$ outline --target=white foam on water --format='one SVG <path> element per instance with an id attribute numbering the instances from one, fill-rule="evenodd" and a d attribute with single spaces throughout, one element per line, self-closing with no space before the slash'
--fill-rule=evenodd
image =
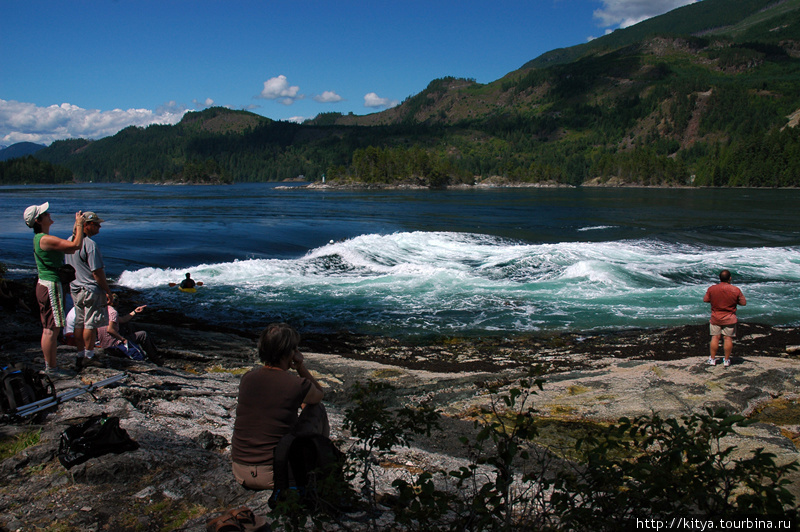
<path id="1" fill-rule="evenodd" d="M 613 229 L 617 227 L 618 226 L 600 225 L 598 226 L 593 226 L 585 227 L 577 229 L 578 232 L 597 231 L 599 231 L 607 229 Z"/>
<path id="2" fill-rule="evenodd" d="M 350 329 L 364 327 L 391 330 L 479 331 L 536 330 L 543 328 L 617 328 L 681 324 L 704 318 L 708 310 L 701 297 L 723 267 L 734 271 L 734 282 L 744 290 L 749 302 L 745 315 L 800 322 L 800 251 L 796 248 L 707 248 L 654 241 L 578 242 L 533 245 L 485 235 L 421 231 L 383 235 L 371 234 L 324 245 L 297 259 L 255 259 L 216 264 L 201 264 L 185 270 L 148 268 L 123 272 L 118 281 L 121 285 L 148 291 L 148 295 L 174 305 L 177 291 L 165 290 L 169 282 L 179 282 L 187 271 L 205 285 L 196 298 L 179 300 L 186 312 L 218 313 L 221 319 L 244 319 L 267 312 L 303 321 L 337 324 Z"/>

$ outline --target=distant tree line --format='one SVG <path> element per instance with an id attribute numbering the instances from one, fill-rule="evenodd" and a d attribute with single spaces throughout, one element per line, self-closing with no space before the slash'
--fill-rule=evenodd
<path id="1" fill-rule="evenodd" d="M 0 184 L 52 184 L 67 183 L 73 181 L 73 174 L 67 168 L 36 159 L 31 155 L 0 162 Z"/>
<path id="2" fill-rule="evenodd" d="M 354 151 L 351 165 L 347 168 L 343 166 L 330 167 L 327 174 L 329 178 L 370 184 L 381 183 L 400 183 L 426 186 L 434 188 L 451 185 L 457 182 L 471 184 L 474 179 L 472 173 L 460 171 L 455 166 L 452 160 L 442 154 L 422 149 L 420 146 L 378 148 L 371 146 Z"/>
<path id="3" fill-rule="evenodd" d="M 698 170 L 697 177 L 694 184 L 700 186 L 788 187 L 800 186 L 800 130 L 788 128 L 782 131 L 774 130 L 765 135 L 755 134 L 727 144 L 715 145 Z"/>

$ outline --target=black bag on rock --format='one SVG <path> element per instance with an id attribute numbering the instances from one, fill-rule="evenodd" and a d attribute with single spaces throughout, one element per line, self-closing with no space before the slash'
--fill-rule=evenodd
<path id="1" fill-rule="evenodd" d="M 68 284 L 76 279 L 76 273 L 74 267 L 69 264 L 63 264 L 58 268 L 57 273 L 60 279 L 62 284 Z"/>
<path id="2" fill-rule="evenodd" d="M 280 440 L 274 452 L 273 472 L 274 478 L 274 491 L 267 504 L 274 509 L 280 500 L 285 497 L 290 490 L 297 490 L 305 506 L 314 506 L 316 499 L 341 499 L 346 485 L 343 474 L 344 456 L 330 439 L 324 436 L 315 434 L 301 435 L 289 434 Z"/>
<path id="3" fill-rule="evenodd" d="M 81 424 L 69 427 L 61 434 L 58 453 L 58 458 L 61 464 L 67 469 L 93 458 L 110 453 L 118 454 L 139 449 L 139 444 L 130 438 L 127 432 L 119 426 L 119 418 L 115 416 L 109 417 L 104 414 L 91 417 Z"/>
<path id="4" fill-rule="evenodd" d="M 24 363 L 17 363 L 16 365 L 0 368 L 0 413 L 12 417 L 16 414 L 21 407 L 39 401 L 56 396 L 54 385 L 50 379 Z M 42 412 L 41 417 L 48 413 Z"/>

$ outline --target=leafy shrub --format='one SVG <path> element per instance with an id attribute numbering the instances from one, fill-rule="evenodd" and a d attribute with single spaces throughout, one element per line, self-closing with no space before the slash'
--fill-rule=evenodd
<path id="1" fill-rule="evenodd" d="M 734 457 L 736 446 L 726 446 L 724 439 L 749 422 L 741 416 L 711 409 L 676 419 L 653 414 L 632 419 L 624 418 L 578 440 L 572 452 L 544 447 L 538 443 L 538 422 L 530 399 L 544 383 L 538 379 L 524 379 L 501 395 L 492 384 L 485 387 L 493 395 L 489 405 L 481 410 L 474 439 L 461 437 L 471 456 L 469 464 L 448 473 L 426 471 L 409 480 L 399 479 L 393 483 L 399 497 L 394 509 L 397 524 L 409 530 L 619 530 L 631 525 L 634 519 L 664 519 L 689 516 L 758 515 L 784 515 L 796 518 L 795 498 L 788 488 L 787 473 L 798 469 L 798 462 L 777 465 L 775 455 L 758 448 L 745 457 Z M 369 480 L 373 452 L 388 453 L 393 446 L 410 443 L 409 434 L 428 432 L 436 425 L 436 413 L 431 410 L 388 409 L 386 393 L 393 389 L 386 384 L 371 383 L 366 387 L 356 386 L 356 406 L 347 411 L 345 424 L 362 442 L 353 456 L 366 492 L 374 497 Z"/>
<path id="2" fill-rule="evenodd" d="M 795 498 L 787 489 L 786 473 L 798 469 L 796 461 L 781 467 L 775 463 L 775 455 L 758 448 L 745 458 L 733 458 L 736 447 L 723 445 L 723 438 L 735 433 L 735 426 L 748 425 L 747 420 L 739 415 L 727 415 L 723 409 L 715 411 L 708 409 L 705 413 L 682 416 L 680 420 L 654 414 L 633 419 L 622 418 L 602 433 L 588 436 L 578 443 L 587 460 L 573 469 L 559 472 L 553 484 L 554 493 L 550 500 L 554 514 L 560 516 L 560 526 L 583 528 L 590 525 L 596 530 L 615 530 L 638 518 L 664 519 L 691 515 L 714 516 L 738 514 L 780 514 L 792 507 Z"/>
<path id="3" fill-rule="evenodd" d="M 361 485 L 362 494 L 371 502 L 375 501 L 373 470 L 376 455 L 378 459 L 390 454 L 396 446 L 409 446 L 413 440 L 414 435 L 426 434 L 430 435 L 432 429 L 438 426 L 439 414 L 426 405 L 416 408 L 405 406 L 399 407 L 394 404 L 394 387 L 386 383 L 370 381 L 365 386 L 358 382 L 353 386 L 351 398 L 353 405 L 345 411 L 344 429 L 349 430 L 360 442 L 348 451 L 347 477 L 351 480 L 357 480 Z"/>

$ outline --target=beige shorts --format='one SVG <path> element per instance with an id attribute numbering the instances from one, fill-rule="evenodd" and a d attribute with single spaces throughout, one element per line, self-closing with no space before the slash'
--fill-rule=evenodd
<path id="1" fill-rule="evenodd" d="M 233 474 L 238 483 L 248 489 L 259 490 L 274 489 L 274 474 L 272 465 L 250 465 L 233 462 L 232 467 Z M 308 405 L 303 409 L 294 427 L 293 434 L 321 434 L 329 438 L 330 426 L 326 410 L 323 403 Z M 290 468 L 289 473 L 291 479 L 292 472 Z"/>
<path id="2" fill-rule="evenodd" d="M 273 472 L 272 465 L 246 465 L 233 462 L 232 467 L 233 475 L 239 484 L 249 489 L 258 490 L 274 489 Z"/>
<path id="3" fill-rule="evenodd" d="M 717 336 L 736 337 L 736 324 L 723 326 L 719 325 L 710 324 L 710 336 Z"/>
<path id="4" fill-rule="evenodd" d="M 108 325 L 108 307 L 106 295 L 99 287 L 91 287 L 87 288 L 73 289 L 71 294 L 73 299 L 75 310 L 75 329 L 97 329 Z"/>

